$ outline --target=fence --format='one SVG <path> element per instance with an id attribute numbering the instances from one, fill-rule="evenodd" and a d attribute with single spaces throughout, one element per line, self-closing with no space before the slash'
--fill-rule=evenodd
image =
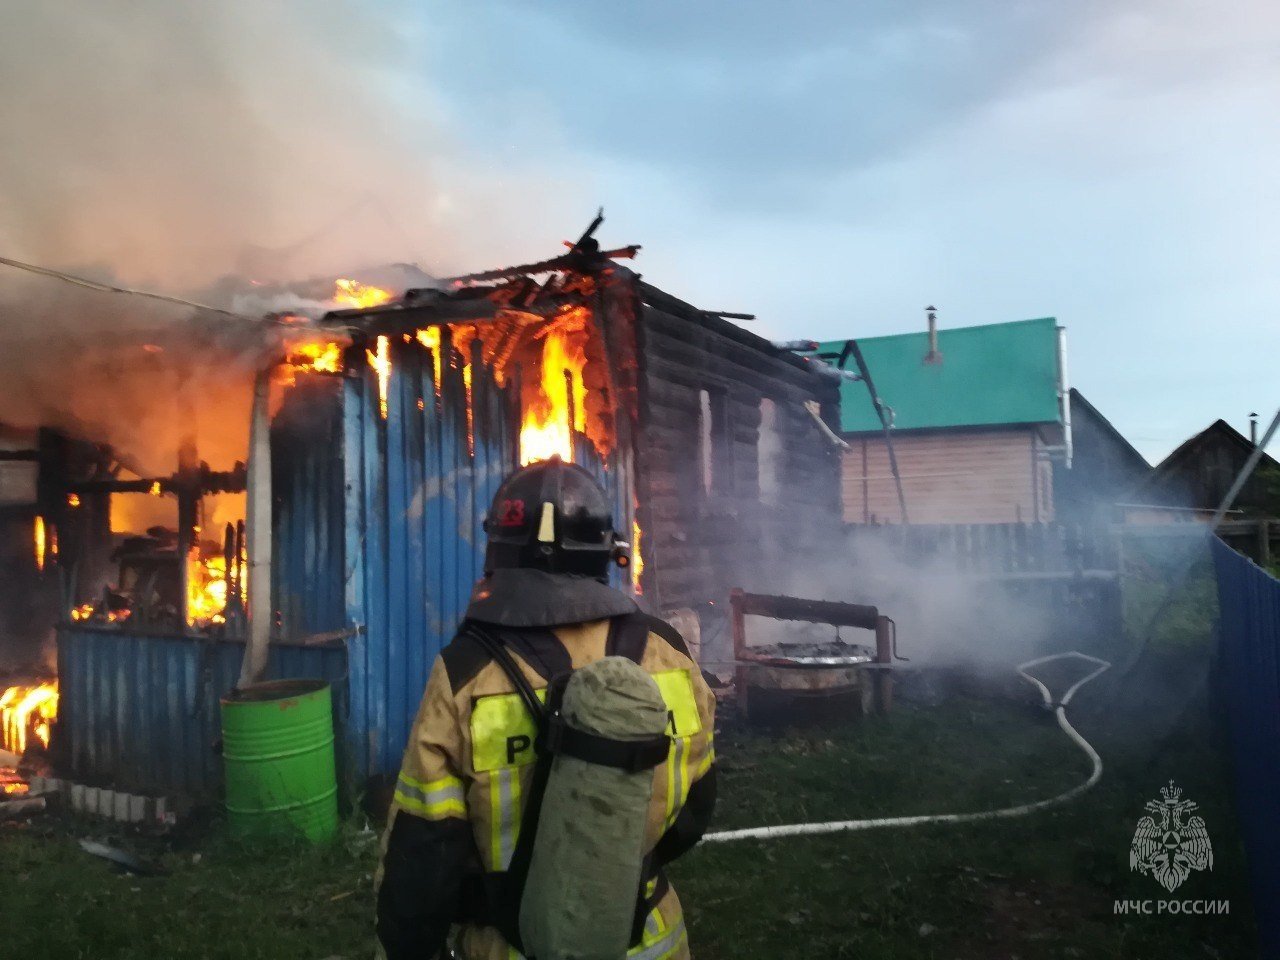
<path id="1" fill-rule="evenodd" d="M 1238 815 L 1248 857 L 1261 953 L 1264 958 L 1280 958 L 1280 822 L 1275 815 L 1276 796 L 1280 796 L 1280 582 L 1219 540 L 1212 543 L 1220 603 L 1220 635 L 1236 782 Z"/>
<path id="2" fill-rule="evenodd" d="M 211 798 L 220 791 L 223 763 L 214 746 L 220 738 L 220 698 L 228 694 L 237 682 L 244 649 L 243 640 L 145 634 L 129 630 L 76 624 L 58 628 L 60 695 L 57 741 L 72 777 L 92 784 L 109 783 L 123 789 Z M 345 712 L 346 655 L 343 647 L 275 644 L 271 647 L 268 676 L 325 679 L 335 683 L 335 709 L 340 722 Z"/>
<path id="3" fill-rule="evenodd" d="M 1006 579 L 1037 579 L 1036 575 L 1075 575 L 1096 571 L 1113 572 L 1118 569 L 1118 540 L 1112 528 L 1074 524 L 1010 524 L 930 525 L 875 525 L 853 524 L 846 527 L 847 542 L 856 550 L 883 550 L 907 560 L 941 560 L 953 563 L 958 571 L 977 574 L 1008 575 Z"/>

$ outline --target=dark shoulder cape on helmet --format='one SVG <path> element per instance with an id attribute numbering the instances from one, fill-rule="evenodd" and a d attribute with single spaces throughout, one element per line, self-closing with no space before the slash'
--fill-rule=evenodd
<path id="1" fill-rule="evenodd" d="M 557 574 L 535 569 L 499 568 L 478 581 L 473 590 L 465 618 L 473 621 L 511 627 L 546 627 L 599 620 L 636 612 L 639 608 L 632 598 L 592 577 Z"/>

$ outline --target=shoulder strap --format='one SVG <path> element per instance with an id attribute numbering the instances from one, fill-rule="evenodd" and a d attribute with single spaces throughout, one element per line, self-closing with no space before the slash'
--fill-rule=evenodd
<path id="1" fill-rule="evenodd" d="M 665 620 L 655 616 L 644 615 L 648 622 L 648 629 L 659 636 L 677 651 L 689 659 L 693 659 L 686 643 L 679 631 Z"/>
<path id="2" fill-rule="evenodd" d="M 468 622 L 464 621 L 457 634 L 441 651 L 441 659 L 449 681 L 452 692 L 456 694 L 480 673 L 479 672 L 492 660 L 491 653 L 467 630 Z"/>
<path id="3" fill-rule="evenodd" d="M 622 656 L 639 665 L 643 659 L 651 629 L 649 616 L 641 612 L 635 612 L 616 617 L 611 620 L 605 648 L 605 656 Z"/>
<path id="4" fill-rule="evenodd" d="M 611 622 L 609 635 L 606 645 L 606 655 L 624 656 L 639 664 L 643 658 L 650 634 L 656 634 L 681 654 L 692 659 L 686 643 L 680 633 L 665 620 L 640 611 L 614 618 Z"/>

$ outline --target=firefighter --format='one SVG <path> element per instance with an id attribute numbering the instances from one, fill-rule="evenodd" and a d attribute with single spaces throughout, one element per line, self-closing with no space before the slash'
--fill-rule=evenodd
<path id="1" fill-rule="evenodd" d="M 378 941 L 388 960 L 435 958 L 448 946 L 466 960 L 511 960 L 522 956 L 520 907 L 531 856 L 545 859 L 563 851 L 564 835 L 539 847 L 538 822 L 576 823 L 582 838 L 599 839 L 615 828 L 607 804 L 585 804 L 581 810 L 540 811 L 544 792 L 556 804 L 590 792 L 587 788 L 547 791 L 546 784 L 552 753 L 538 715 L 549 713 L 565 678 L 605 658 L 626 658 L 639 667 L 639 680 L 661 694 L 667 725 L 660 744 L 599 740 L 589 758 L 614 767 L 602 776 L 643 783 L 637 850 L 630 888 L 625 880 L 566 878 L 564 898 L 603 895 L 614 898 L 612 912 L 570 902 L 551 926 L 584 916 L 617 915 L 617 897 L 629 904 L 625 956 L 653 960 L 689 956 L 680 903 L 662 868 L 696 844 L 707 828 L 715 798 L 713 732 L 714 698 L 680 635 L 666 622 L 641 612 L 632 598 L 607 584 L 611 563 L 626 564 L 626 545 L 616 536 L 606 493 L 585 469 L 553 458 L 519 469 L 501 485 L 484 525 L 488 539 L 484 570 L 457 635 L 435 662 L 407 746 L 394 793 L 376 885 Z M 541 884 L 536 899 L 548 901 L 547 884 Z"/>

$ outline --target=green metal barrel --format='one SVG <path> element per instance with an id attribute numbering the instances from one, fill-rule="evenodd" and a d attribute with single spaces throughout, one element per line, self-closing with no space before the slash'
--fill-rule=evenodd
<path id="1" fill-rule="evenodd" d="M 226 804 L 231 830 L 242 835 L 275 835 L 300 834 L 315 842 L 333 837 L 337 827 L 336 785 L 331 691 L 327 683 L 316 680 L 280 680 L 252 685 L 236 691 L 222 701 L 223 750 L 226 778 Z"/>

